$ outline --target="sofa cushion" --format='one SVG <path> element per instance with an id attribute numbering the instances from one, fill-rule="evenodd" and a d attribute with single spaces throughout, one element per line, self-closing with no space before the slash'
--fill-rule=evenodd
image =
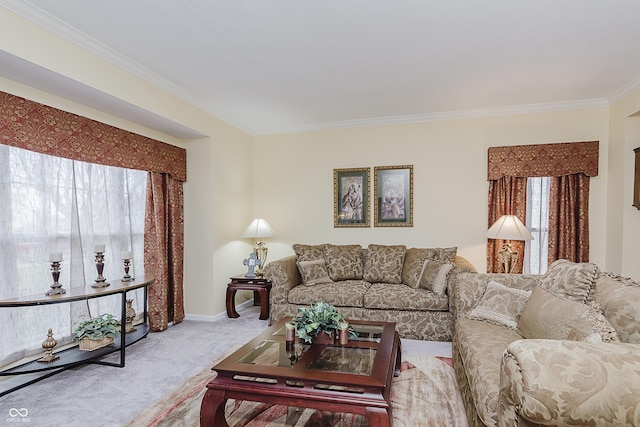
<path id="1" fill-rule="evenodd" d="M 366 253 L 364 266 L 363 279 L 371 283 L 387 283 L 398 284 L 402 282 L 402 273 L 404 257 L 405 257 L 406 246 L 402 245 L 389 246 L 369 244 Z"/>
<path id="2" fill-rule="evenodd" d="M 482 320 L 490 323 L 507 327 L 514 330 L 517 330 L 518 321 L 526 303 L 532 292 L 525 290 L 508 287 L 491 279 L 487 285 L 486 289 L 482 297 L 468 315 L 468 319 L 478 320 Z"/>
<path id="3" fill-rule="evenodd" d="M 329 283 L 319 283 L 313 286 L 297 286 L 291 289 L 288 294 L 287 301 L 292 304 L 298 304 L 311 305 L 321 301 L 331 304 L 337 307 L 363 307 L 365 293 L 371 285 L 367 282 L 360 280 L 350 280 L 346 281 Z"/>
<path id="4" fill-rule="evenodd" d="M 422 272 L 419 283 L 419 288 L 430 290 L 439 296 L 444 296 L 447 288 L 447 282 L 449 274 L 455 265 L 450 262 L 435 261 L 428 259 L 424 261 Z"/>
<path id="5" fill-rule="evenodd" d="M 324 259 L 323 252 L 324 245 L 313 245 L 297 244 L 293 244 L 292 247 L 297 257 L 297 261 L 312 261 L 320 259 Z"/>
<path id="6" fill-rule="evenodd" d="M 591 299 L 594 284 L 599 275 L 599 269 L 597 265 L 590 263 L 576 263 L 562 259 L 552 262 L 547 271 L 542 278 L 540 286 L 551 293 L 570 301 L 584 303 Z"/>
<path id="7" fill-rule="evenodd" d="M 522 338 L 517 332 L 507 328 L 480 321 L 461 318 L 456 322 L 456 341 L 469 384 L 470 391 L 479 417 L 486 426 L 497 426 L 497 417 L 500 379 L 502 355 L 509 344 Z"/>
<path id="8" fill-rule="evenodd" d="M 364 308 L 387 309 L 429 311 L 448 311 L 448 298 L 445 296 L 439 296 L 430 291 L 422 289 L 415 289 L 403 284 L 374 283 L 365 294 L 364 299 Z"/>
<path id="9" fill-rule="evenodd" d="M 610 342 L 618 340 L 615 330 L 602 314 L 596 304 L 588 305 L 562 299 L 539 286 L 534 291 L 526 304 L 519 321 L 517 330 L 524 338 L 533 339 L 550 339 L 601 342 Z"/>
<path id="10" fill-rule="evenodd" d="M 451 247 L 449 248 L 411 248 L 406 250 L 402 272 L 402 283 L 415 288 L 419 287 L 420 278 L 422 274 L 425 260 L 429 259 L 434 261 L 453 262 L 457 253 L 457 247 Z"/>
<path id="11" fill-rule="evenodd" d="M 352 280 L 362 280 L 364 267 L 363 258 L 363 251 L 361 245 L 338 245 L 326 244 L 323 248 L 323 252 L 330 278 L 335 281 Z"/>
<path id="12" fill-rule="evenodd" d="M 314 285 L 318 283 L 327 283 L 332 281 L 328 274 L 325 261 L 323 258 L 310 261 L 297 261 L 297 265 L 304 285 Z"/>
<path id="13" fill-rule="evenodd" d="M 595 299 L 602 307 L 604 315 L 612 324 L 622 342 L 640 344 L 640 283 L 631 279 L 612 273 L 603 273 L 603 276 L 596 283 Z"/>

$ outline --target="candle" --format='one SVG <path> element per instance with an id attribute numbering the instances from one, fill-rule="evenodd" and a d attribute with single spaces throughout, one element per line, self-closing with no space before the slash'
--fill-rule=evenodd
<path id="1" fill-rule="evenodd" d="M 105 244 L 96 244 L 94 247 L 94 252 L 105 252 Z"/>
<path id="2" fill-rule="evenodd" d="M 295 324 L 291 322 L 288 322 L 284 325 L 286 326 L 285 335 L 285 340 L 288 342 L 293 342 L 295 338 Z"/>
<path id="3" fill-rule="evenodd" d="M 53 252 L 49 254 L 49 259 L 47 259 L 51 262 L 58 262 L 62 261 L 62 252 Z"/>
<path id="4" fill-rule="evenodd" d="M 345 346 L 348 342 L 348 323 L 346 322 L 341 322 L 340 324 L 339 337 L 339 344 Z"/>
<path id="5" fill-rule="evenodd" d="M 132 254 L 131 251 L 123 251 L 121 255 L 121 258 L 124 260 L 130 260 L 132 258 Z"/>

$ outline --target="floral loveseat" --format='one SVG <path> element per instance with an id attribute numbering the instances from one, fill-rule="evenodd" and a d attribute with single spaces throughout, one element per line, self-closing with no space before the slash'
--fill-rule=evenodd
<path id="1" fill-rule="evenodd" d="M 356 245 L 307 245 L 297 244 L 292 246 L 296 255 L 271 262 L 265 267 L 264 274 L 273 284 L 271 292 L 271 322 L 276 322 L 286 316 L 296 316 L 298 308 L 322 301 L 335 305 L 347 318 L 365 320 L 394 321 L 401 337 L 428 340 L 451 341 L 453 333 L 453 317 L 449 309 L 449 288 L 461 272 L 475 272 L 473 266 L 465 259 L 457 255 L 457 248 L 407 248 L 402 245 L 370 245 L 366 248 Z"/>
<path id="2" fill-rule="evenodd" d="M 640 425 L 640 283 L 609 273 L 600 274 L 597 265 L 586 263 L 575 264 L 565 260 L 559 260 L 552 264 L 545 275 L 486 274 L 460 275 L 454 289 L 452 305 L 456 321 L 453 349 L 454 366 L 471 426 L 524 426 L 559 425 L 563 426 Z"/>

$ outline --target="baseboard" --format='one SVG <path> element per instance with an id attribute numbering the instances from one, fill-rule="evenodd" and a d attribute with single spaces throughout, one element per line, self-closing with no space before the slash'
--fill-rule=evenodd
<path id="1" fill-rule="evenodd" d="M 221 320 L 227 317 L 226 311 L 225 312 L 214 315 L 187 314 L 185 314 L 185 320 L 195 321 L 214 322 Z M 253 306 L 253 299 L 250 299 L 236 306 L 236 310 L 245 308 L 246 307 Z"/>

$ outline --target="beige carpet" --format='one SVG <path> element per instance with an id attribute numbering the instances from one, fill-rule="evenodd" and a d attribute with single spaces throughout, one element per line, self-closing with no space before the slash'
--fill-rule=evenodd
<path id="1" fill-rule="evenodd" d="M 448 359 L 412 354 L 403 356 L 402 373 L 393 380 L 391 396 L 393 427 L 447 426 L 456 427 L 467 427 L 467 422 L 462 401 L 453 370 Z M 250 427 L 266 426 L 270 427 L 287 426 L 367 426 L 366 420 L 361 415 L 330 413 L 306 409 L 244 401 L 240 402 L 229 400 L 226 407 L 227 421 L 230 426 L 235 427 L 245 426 Z M 200 406 L 207 384 L 216 374 L 209 367 L 189 379 L 172 392 L 142 412 L 128 423 L 128 427 L 151 426 L 164 426 L 168 427 L 185 426 L 198 426 Z M 211 362 L 210 366 L 215 365 L 221 358 Z"/>

